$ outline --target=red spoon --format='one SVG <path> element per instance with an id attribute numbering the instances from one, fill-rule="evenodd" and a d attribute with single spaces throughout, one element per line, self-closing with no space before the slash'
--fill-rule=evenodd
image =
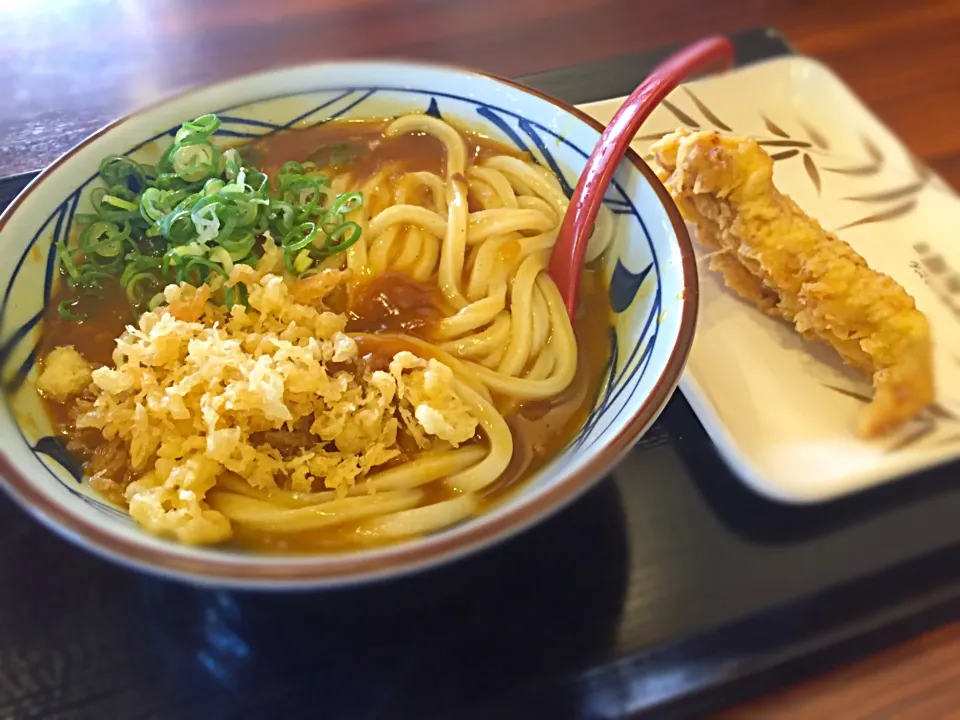
<path id="1" fill-rule="evenodd" d="M 734 63 L 733 45 L 727 37 L 712 37 L 698 42 L 674 54 L 655 68 L 627 99 L 606 127 L 586 164 L 574 191 L 550 259 L 549 272 L 558 287 L 569 315 L 573 319 L 578 300 L 579 284 L 588 243 L 596 217 L 614 173 L 640 126 L 658 104 L 682 82 L 695 73 L 714 68 L 728 69 Z"/>

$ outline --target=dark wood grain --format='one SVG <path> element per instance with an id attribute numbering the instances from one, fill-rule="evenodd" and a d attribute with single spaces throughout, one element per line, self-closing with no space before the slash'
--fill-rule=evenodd
<path id="1" fill-rule="evenodd" d="M 956 44 L 960 36 L 960 0 L 846 0 L 564 0 L 228 0 L 87 0 L 83 3 L 58 0 L 14 0 L 0 4 L 0 175 L 38 168 L 115 116 L 183 87 L 268 67 L 335 57 L 386 55 L 448 61 L 513 76 L 630 53 L 715 32 L 765 25 L 778 27 L 799 50 L 829 64 L 917 154 L 957 187 L 960 181 L 960 75 L 956 71 Z M 721 717 L 796 720 L 803 718 L 960 718 L 960 626 L 951 626 L 829 675 L 729 712 Z"/>
<path id="2" fill-rule="evenodd" d="M 960 134 L 930 128 L 955 128 L 960 120 L 960 78 L 954 70 L 955 42 L 960 33 L 960 3 L 956 0 L 876 1 L 791 0 L 564 0 L 324 0 L 204 0 L 87 0 L 81 4 L 51 0 L 16 0 L 0 5 L 0 86 L 5 90 L 0 109 L 0 175 L 33 169 L 45 164 L 100 125 L 137 106 L 184 87 L 271 66 L 336 57 L 389 55 L 456 62 L 507 75 L 520 75 L 693 39 L 709 32 L 767 25 L 780 28 L 799 49 L 831 65 L 921 157 L 959 184 Z"/>
<path id="3" fill-rule="evenodd" d="M 827 719 L 860 720 L 957 720 L 960 716 L 960 624 L 954 623 L 820 678 L 741 706 L 717 716 L 714 720 L 823 720 Z"/>

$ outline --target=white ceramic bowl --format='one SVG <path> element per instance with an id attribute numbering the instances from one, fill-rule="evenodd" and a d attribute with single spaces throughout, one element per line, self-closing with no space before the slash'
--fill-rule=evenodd
<path id="1" fill-rule="evenodd" d="M 445 532 L 386 548 L 331 556 L 270 556 L 224 548 L 192 548 L 151 536 L 85 486 L 57 440 L 34 389 L 34 352 L 43 308 L 56 274 L 54 240 L 67 237 L 75 213 L 85 211 L 101 157 L 124 153 L 151 164 L 183 121 L 214 111 L 224 120 L 218 136 L 226 141 L 259 136 L 277 128 L 336 118 L 383 117 L 409 111 L 431 111 L 527 151 L 558 174 L 567 188 L 573 186 L 602 128 L 581 112 L 544 95 L 503 80 L 460 69 L 395 62 L 348 62 L 305 66 L 253 75 L 189 92 L 129 116 L 94 134 L 43 172 L 0 218 L 0 358 L 6 391 L 0 417 L 0 471 L 5 487 L 20 504 L 52 529 L 92 551 L 132 567 L 210 585 L 269 588 L 313 588 L 351 583 L 412 571 L 456 558 L 511 536 L 570 502 L 600 478 L 652 424 L 676 386 L 693 337 L 697 304 L 696 272 L 689 238 L 672 201 L 648 167 L 632 151 L 619 168 L 605 201 L 617 219 L 614 238 L 604 257 L 614 318 L 612 358 L 600 397 L 584 428 L 566 449 L 526 483 L 524 487 L 488 513 Z"/>

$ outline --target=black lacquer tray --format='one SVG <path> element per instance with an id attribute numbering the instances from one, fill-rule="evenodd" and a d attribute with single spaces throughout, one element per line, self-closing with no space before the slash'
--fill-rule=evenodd
<path id="1" fill-rule="evenodd" d="M 608 479 L 560 515 L 521 536 L 474 558 L 422 575 L 356 590 L 280 596 L 201 590 L 132 573 L 93 557 L 54 536 L 0 495 L 0 719 L 217 720 L 222 718 L 363 720 L 373 718 L 615 718 L 629 716 L 692 718 L 939 623 L 959 609 L 960 491 L 956 465 L 825 506 L 803 508 L 775 505 L 748 492 L 725 468 L 681 394 L 676 395 L 652 430 Z M 523 81 L 575 103 L 624 95 L 664 52 L 656 52 L 530 76 Z M 773 31 L 751 31 L 735 38 L 740 64 L 791 52 Z M 0 178 L 0 206 L 6 206 L 32 175 Z"/>

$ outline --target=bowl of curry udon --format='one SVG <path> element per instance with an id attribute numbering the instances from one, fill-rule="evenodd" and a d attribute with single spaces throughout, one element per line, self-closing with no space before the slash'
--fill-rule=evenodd
<path id="1" fill-rule="evenodd" d="M 633 152 L 620 165 L 592 234 L 577 314 L 571 321 L 546 267 L 571 190 L 602 128 L 577 110 L 527 88 L 470 71 L 397 62 L 346 62 L 294 68 L 245 77 L 181 95 L 114 123 L 67 153 L 27 188 L 0 219 L 4 409 L 0 416 L 0 475 L 13 497 L 55 531 L 101 555 L 149 572 L 215 585 L 273 588 L 319 587 L 364 581 L 425 568 L 500 541 L 554 512 L 596 482 L 652 423 L 676 386 L 692 338 L 697 302 L 695 266 L 685 227 L 656 177 Z"/>

